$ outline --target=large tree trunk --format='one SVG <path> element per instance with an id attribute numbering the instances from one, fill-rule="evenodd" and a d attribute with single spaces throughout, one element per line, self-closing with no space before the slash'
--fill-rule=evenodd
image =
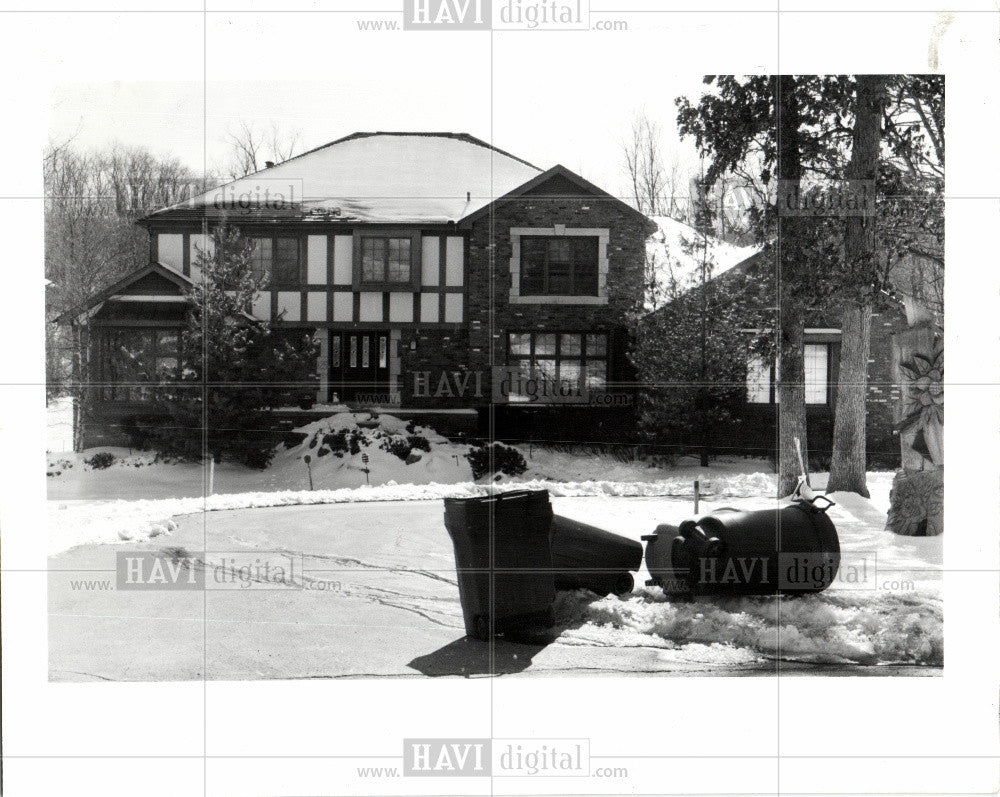
<path id="1" fill-rule="evenodd" d="M 780 197 L 793 192 L 797 195 L 802 173 L 799 136 L 800 123 L 793 75 L 783 75 L 779 78 L 776 104 L 779 193 L 777 258 L 778 268 L 778 351 L 779 373 L 778 390 L 778 497 L 786 496 L 794 490 L 800 473 L 796 445 L 798 440 L 805 462 L 807 457 L 803 346 L 804 316 L 800 299 L 794 286 L 798 272 L 803 269 L 802 250 L 803 231 L 802 219 L 794 214 L 782 212 Z"/>
<path id="2" fill-rule="evenodd" d="M 805 404 L 803 340 L 804 334 L 804 319 L 801 309 L 796 301 L 792 300 L 782 304 L 779 358 L 780 377 L 777 391 L 779 423 L 779 474 L 778 497 L 790 495 L 797 485 L 800 472 L 797 447 L 801 449 L 803 460 L 807 462 L 808 453 L 806 436 L 807 430 Z"/>
<path id="3" fill-rule="evenodd" d="M 830 477 L 826 491 L 847 491 L 869 496 L 866 484 L 866 415 L 867 375 L 873 295 L 872 264 L 875 249 L 874 220 L 867 215 L 853 214 L 845 219 L 844 257 L 847 276 L 853 281 L 846 292 L 848 296 L 842 315 L 842 346 Z M 879 154 L 884 98 L 884 78 L 877 75 L 861 75 L 857 78 L 856 101 L 851 158 L 847 168 L 848 186 L 855 196 L 862 196 L 866 185 L 874 183 Z"/>
<path id="4" fill-rule="evenodd" d="M 841 316 L 842 340 L 833 442 L 833 455 L 827 492 L 842 491 L 855 492 L 869 498 L 866 482 L 866 420 L 867 366 L 869 357 L 872 309 L 868 302 L 847 307 Z"/>

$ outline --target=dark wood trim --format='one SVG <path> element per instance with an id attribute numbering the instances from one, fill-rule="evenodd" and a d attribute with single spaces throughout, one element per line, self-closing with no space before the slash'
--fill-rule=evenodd
<path id="1" fill-rule="evenodd" d="M 422 234 L 420 228 L 391 228 L 374 229 L 367 226 L 353 229 L 353 239 L 352 286 L 354 291 L 374 292 L 392 290 L 420 290 L 422 254 Z M 362 268 L 361 243 L 363 238 L 394 238 L 410 238 L 410 281 L 398 283 L 379 282 L 367 283 L 362 280 Z"/>
<path id="2" fill-rule="evenodd" d="M 182 234 L 182 271 L 185 277 L 191 277 L 191 266 L 190 245 L 191 233 L 186 232 Z"/>

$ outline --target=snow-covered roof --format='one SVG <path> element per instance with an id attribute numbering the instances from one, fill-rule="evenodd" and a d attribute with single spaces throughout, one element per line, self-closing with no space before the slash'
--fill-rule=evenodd
<path id="1" fill-rule="evenodd" d="M 539 168 L 465 133 L 373 132 L 353 134 L 152 214 L 147 220 L 232 207 L 249 210 L 250 215 L 267 215 L 278 203 L 264 197 L 265 188 L 291 202 L 273 213 L 277 216 L 292 214 L 306 219 L 401 223 L 444 223 L 460 220 L 542 173 Z"/>
<path id="2" fill-rule="evenodd" d="M 689 225 L 666 216 L 650 216 L 658 229 L 647 239 L 646 246 L 647 258 L 656 274 L 655 306 L 660 306 L 671 298 L 671 286 L 684 290 L 695 286 L 706 252 L 711 266 L 712 279 L 736 266 L 760 251 L 761 247 L 749 246 L 739 246 L 725 242 L 713 236 L 705 236 Z"/>

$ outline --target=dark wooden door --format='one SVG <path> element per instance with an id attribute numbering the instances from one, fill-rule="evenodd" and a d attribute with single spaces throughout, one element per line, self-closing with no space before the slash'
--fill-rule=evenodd
<path id="1" fill-rule="evenodd" d="M 331 400 L 336 396 L 339 400 L 349 402 L 359 400 L 371 403 L 381 403 L 388 401 L 389 385 L 388 349 L 389 343 L 389 331 L 367 330 L 358 330 L 346 332 L 335 331 L 331 333 L 330 359 L 330 378 Z"/>

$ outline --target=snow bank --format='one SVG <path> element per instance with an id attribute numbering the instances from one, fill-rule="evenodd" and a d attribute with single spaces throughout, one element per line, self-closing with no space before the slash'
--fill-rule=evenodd
<path id="1" fill-rule="evenodd" d="M 625 599 L 609 597 L 594 602 L 591 592 L 560 593 L 557 605 L 557 620 L 564 628 L 560 641 L 619 646 L 631 644 L 662 647 L 673 650 L 675 659 L 729 664 L 772 659 L 831 664 L 943 664 L 943 609 L 940 597 L 935 591 L 917 591 L 905 594 L 873 591 L 833 592 L 777 600 L 771 597 L 717 598 L 686 602 L 671 602 L 657 589 L 642 589 Z"/>
<path id="2" fill-rule="evenodd" d="M 692 483 L 685 478 L 669 478 L 654 482 L 619 482 L 595 481 L 562 483 L 543 480 L 515 481 L 484 485 L 469 481 L 451 484 L 433 482 L 424 484 L 390 482 L 375 486 L 326 490 L 294 490 L 249 492 L 202 497 L 128 501 L 60 502 L 50 501 L 48 508 L 50 555 L 87 543 L 141 542 L 172 530 L 171 517 L 200 512 L 283 506 L 368 502 L 440 500 L 451 497 L 470 497 L 522 489 L 546 489 L 554 497 L 618 496 L 623 497 L 691 497 Z M 713 495 L 720 497 L 748 497 L 760 494 L 762 486 L 768 491 L 773 491 L 772 478 L 765 474 L 738 474 L 712 479 Z"/>

